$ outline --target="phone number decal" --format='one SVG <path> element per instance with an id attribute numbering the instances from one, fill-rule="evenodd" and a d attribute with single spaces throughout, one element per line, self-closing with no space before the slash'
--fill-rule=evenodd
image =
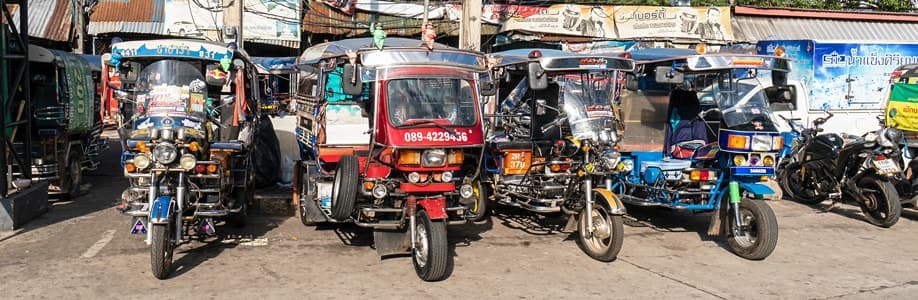
<path id="1" fill-rule="evenodd" d="M 454 134 L 447 132 L 406 132 L 404 135 L 404 140 L 407 142 L 468 142 L 468 136 L 466 132 L 458 132 Z"/>

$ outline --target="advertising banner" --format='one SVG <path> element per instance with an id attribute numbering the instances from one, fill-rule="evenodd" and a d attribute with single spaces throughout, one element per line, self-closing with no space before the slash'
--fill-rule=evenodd
<path id="1" fill-rule="evenodd" d="M 527 7 L 527 9 L 512 10 L 508 9 L 502 10 L 498 7 L 498 19 L 505 16 L 501 31 L 519 30 L 533 32 L 601 38 L 616 38 L 613 16 L 614 12 L 614 6 L 563 5 L 554 5 L 547 7 Z M 491 10 L 489 14 L 483 15 L 483 19 L 494 19 L 494 7 L 485 6 L 485 12 Z"/>
<path id="2" fill-rule="evenodd" d="M 299 1 L 293 0 L 244 0 L 245 8 L 243 17 L 244 35 L 245 39 L 285 40 L 290 41 L 299 41 Z M 224 11 L 233 1 L 217 0 L 165 0 L 164 28 L 162 34 L 176 36 L 198 38 L 204 37 L 207 31 L 217 31 L 224 27 Z"/>
<path id="3" fill-rule="evenodd" d="M 903 83 L 898 83 L 892 86 L 888 103 L 886 107 L 886 126 L 895 127 L 902 130 L 913 131 L 918 131 L 918 85 Z"/>
<path id="4" fill-rule="evenodd" d="M 701 39 L 709 41 L 733 41 L 733 34 L 729 7 L 670 7 L 648 6 L 616 6 L 614 14 L 615 25 L 620 38 L 672 38 Z"/>

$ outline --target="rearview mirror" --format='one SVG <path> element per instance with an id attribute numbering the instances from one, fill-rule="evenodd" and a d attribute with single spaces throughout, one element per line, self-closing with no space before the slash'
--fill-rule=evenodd
<path id="1" fill-rule="evenodd" d="M 127 83 L 134 83 L 138 80 L 139 74 L 142 68 L 140 63 L 136 62 L 126 62 L 121 65 L 120 70 L 120 78 L 122 82 Z"/>
<path id="2" fill-rule="evenodd" d="M 535 90 L 542 90 L 547 89 L 548 85 L 548 79 L 546 74 L 544 70 L 539 62 L 529 62 L 528 67 L 528 80 L 530 89 Z"/>
<path id="3" fill-rule="evenodd" d="M 227 81 L 227 74 L 221 68 L 218 64 L 210 64 L 206 66 L 206 83 L 211 86 L 224 86 Z"/>
<path id="4" fill-rule="evenodd" d="M 796 87 L 792 85 L 781 85 L 779 86 L 772 86 L 765 89 L 766 96 L 768 99 L 769 103 L 781 103 L 790 104 L 797 107 L 796 98 Z"/>
<path id="5" fill-rule="evenodd" d="M 363 90 L 361 77 L 359 73 L 359 68 L 355 65 L 349 64 L 345 64 L 343 67 L 342 81 L 341 83 L 343 91 L 346 95 L 358 96 L 362 94 Z"/>
<path id="6" fill-rule="evenodd" d="M 626 78 L 625 88 L 628 90 L 633 91 L 637 91 L 639 88 L 637 76 L 634 74 L 627 74 L 625 80 Z"/>
<path id="7" fill-rule="evenodd" d="M 493 96 L 497 94 L 497 84 L 492 80 L 491 80 L 484 79 L 480 81 L 479 88 L 479 93 L 483 96 Z"/>
<path id="8" fill-rule="evenodd" d="M 240 59 L 234 59 L 233 62 L 233 66 L 237 69 L 242 69 L 245 67 L 245 63 Z"/>
<path id="9" fill-rule="evenodd" d="M 657 82 L 662 83 L 671 83 L 676 84 L 684 82 L 684 73 L 680 72 L 669 66 L 659 66 L 655 68 L 655 78 Z"/>

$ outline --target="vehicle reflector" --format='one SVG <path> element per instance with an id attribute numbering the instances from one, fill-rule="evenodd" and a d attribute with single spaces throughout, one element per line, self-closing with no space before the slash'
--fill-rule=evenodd
<path id="1" fill-rule="evenodd" d="M 195 168 L 195 172 L 201 174 L 199 173 L 204 173 L 206 170 L 206 166 L 202 164 L 198 164 Z"/>
<path id="2" fill-rule="evenodd" d="M 421 152 L 418 150 L 401 150 L 397 152 L 398 160 L 398 165 L 419 165 L 421 161 Z"/>
<path id="3" fill-rule="evenodd" d="M 128 173 L 132 173 L 136 171 L 136 167 L 135 165 L 131 163 L 127 163 L 126 165 L 125 163 L 125 169 Z"/>
<path id="4" fill-rule="evenodd" d="M 207 171 L 210 173 L 216 173 L 218 168 L 216 164 L 209 164 L 211 165 L 207 165 Z"/>
<path id="5" fill-rule="evenodd" d="M 736 135 L 728 135 L 728 148 L 734 149 L 738 149 L 745 150 L 750 148 L 749 143 L 750 141 L 748 136 Z"/>

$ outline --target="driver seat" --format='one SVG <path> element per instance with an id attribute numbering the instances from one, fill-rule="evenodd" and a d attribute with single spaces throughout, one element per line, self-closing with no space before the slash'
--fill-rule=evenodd
<path id="1" fill-rule="evenodd" d="M 664 149 L 666 156 L 670 155 L 675 158 L 684 159 L 690 159 L 694 157 L 696 150 L 705 146 L 711 142 L 707 130 L 707 126 L 705 122 L 697 116 L 702 112 L 699 100 L 695 92 L 682 90 L 674 90 L 670 96 L 670 104 L 668 113 L 669 119 L 665 126 L 665 142 Z"/>

